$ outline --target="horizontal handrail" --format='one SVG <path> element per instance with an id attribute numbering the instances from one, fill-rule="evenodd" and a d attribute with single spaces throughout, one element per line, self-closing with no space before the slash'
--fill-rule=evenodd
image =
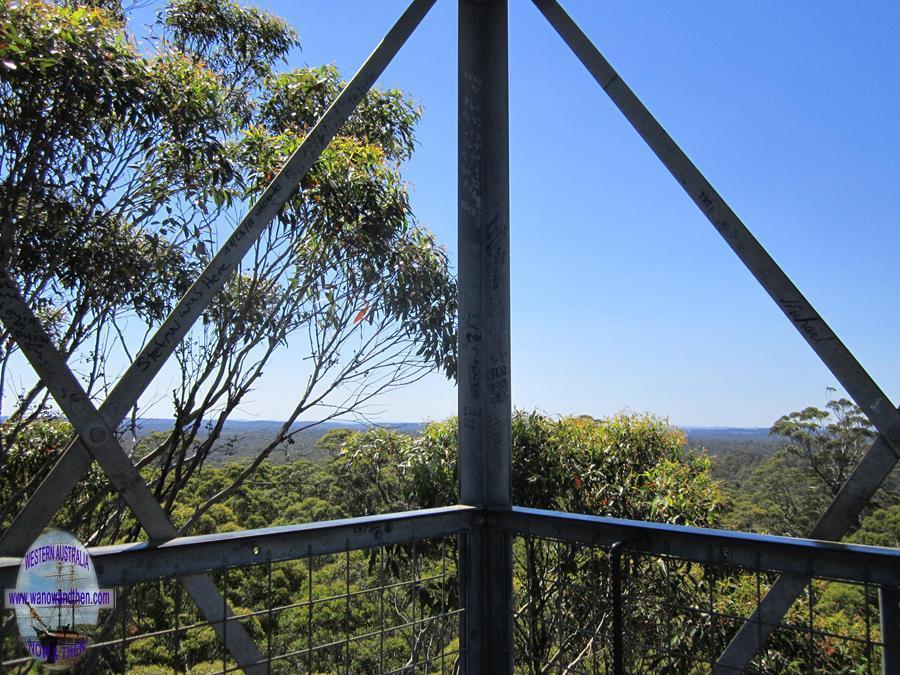
<path id="1" fill-rule="evenodd" d="M 665 555 L 705 564 L 742 567 L 755 570 L 835 579 L 895 587 L 900 586 L 900 550 L 896 549 L 675 525 L 551 511 L 521 507 L 506 509 L 490 509 L 485 516 L 487 524 L 505 532 L 529 534 L 598 546 L 608 546 L 622 541 L 627 549 L 655 555 Z"/>
<path id="2" fill-rule="evenodd" d="M 454 506 L 284 526 L 246 530 L 216 534 L 180 537 L 158 545 L 139 543 L 96 547 L 88 549 L 97 572 L 99 582 L 104 585 L 128 585 L 140 582 L 230 567 L 247 566 L 411 542 L 463 533 L 473 529 L 482 511 L 477 507 L 456 505 Z M 0 583 L 4 589 L 14 586 L 21 558 L 0 558 Z"/>
<path id="3" fill-rule="evenodd" d="M 223 533 L 181 537 L 159 545 L 137 543 L 89 548 L 101 584 L 120 585 L 223 568 L 246 566 L 409 542 L 469 532 L 484 522 L 498 530 L 607 547 L 623 541 L 627 550 L 669 556 L 700 563 L 835 579 L 900 588 L 900 550 L 896 549 L 657 523 L 519 507 L 509 509 L 454 506 Z M 14 586 L 20 558 L 0 558 L 0 582 L 5 588 Z"/>

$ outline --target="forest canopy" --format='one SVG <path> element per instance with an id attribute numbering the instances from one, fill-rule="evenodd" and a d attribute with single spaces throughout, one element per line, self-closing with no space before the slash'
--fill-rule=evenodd
<path id="1" fill-rule="evenodd" d="M 619 414 L 602 420 L 586 416 L 555 418 L 537 412 L 517 412 L 513 419 L 513 498 L 516 505 L 704 527 L 722 527 L 743 509 L 730 487 L 711 477 L 715 458 L 689 448 L 683 432 L 654 415 Z M 320 459 L 261 464 L 250 481 L 195 519 L 196 508 L 231 484 L 251 460 L 203 467 L 180 494 L 171 513 L 177 526 L 190 522 L 190 534 L 208 534 L 450 505 L 457 502 L 457 419 L 428 424 L 418 435 L 377 428 L 364 431 L 337 428 L 320 437 Z M 610 655 L 600 645 L 587 649 L 587 637 L 609 609 L 608 599 L 577 592 L 586 586 L 608 589 L 608 562 L 587 549 L 524 536 L 515 543 L 516 587 L 531 602 L 532 624 L 516 624 L 516 650 L 541 664 L 564 658 L 569 662 L 601 666 Z M 268 592 L 256 567 L 231 571 L 228 600 L 237 608 L 259 608 L 272 599 L 287 606 L 310 591 L 326 605 L 329 594 L 341 594 L 347 573 L 353 588 L 378 588 L 380 564 L 387 564 L 391 578 L 405 579 L 414 564 L 423 578 L 439 578 L 441 583 L 423 584 L 414 597 L 405 591 L 391 596 L 388 621 L 403 625 L 417 612 L 434 612 L 456 601 L 455 545 L 422 545 L 417 548 L 391 547 L 383 560 L 365 552 L 279 564 Z M 662 592 L 674 604 L 706 603 L 714 596 L 717 612 L 748 615 L 754 606 L 757 589 L 753 576 L 729 575 L 718 569 L 633 557 L 629 570 L 649 598 Z M 128 667 L 160 673 L 215 666 L 219 645 L 211 633 L 199 633 L 176 648 L 167 635 L 136 641 L 126 652 Z M 669 624 L 669 609 L 649 603 L 639 614 L 641 635 L 666 635 L 671 653 L 706 653 L 723 646 L 728 636 L 726 623 Z M 817 622 L 826 622 L 833 635 L 859 635 L 872 602 L 860 587 L 816 582 Z M 379 619 L 377 596 L 360 596 L 348 621 L 340 608 L 313 614 L 312 637 L 324 643 L 344 630 L 366 633 Z M 307 639 L 306 613 L 286 610 L 252 624 L 258 637 L 273 633 L 276 651 L 302 650 Z M 806 633 L 796 639 L 780 635 L 763 658 L 768 667 L 779 672 L 801 672 L 810 653 Z M 871 511 L 850 540 L 879 545 L 897 545 L 897 505 Z M 813 655 L 816 667 L 830 673 L 853 667 L 864 657 L 859 643 L 823 638 Z M 359 672 L 375 672 L 382 657 L 400 668 L 408 657 L 409 638 L 389 634 L 383 654 L 374 645 L 351 652 Z M 171 625 L 176 594 L 150 590 L 149 608 L 134 629 L 153 634 Z M 422 650 L 435 649 L 456 653 L 451 631 L 423 621 L 414 641 Z M 21 456 L 52 445 L 68 433 L 63 422 L 48 423 Z M 635 667 L 653 670 L 672 663 L 652 650 L 637 653 Z M 71 510 L 60 512 L 56 522 L 83 537 L 90 532 Z M 344 653 L 321 652 L 313 666 L 325 672 L 342 667 Z M 150 483 L 161 468 L 158 462 L 146 465 L 141 471 Z M 803 621 L 802 602 L 787 620 Z M 579 628 L 571 633 L 560 633 L 562 627 Z"/>

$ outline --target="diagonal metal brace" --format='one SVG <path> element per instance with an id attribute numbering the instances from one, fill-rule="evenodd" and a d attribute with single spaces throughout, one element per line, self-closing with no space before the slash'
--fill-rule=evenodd
<path id="1" fill-rule="evenodd" d="M 390 30 L 336 99 L 329 107 L 207 266 L 117 383 L 98 411 L 109 428 L 116 428 L 229 277 L 234 273 L 243 257 L 288 200 L 325 148 L 430 9 L 436 0 L 414 0 Z M 91 456 L 80 439 L 75 439 L 66 449 L 49 474 L 0 540 L 0 555 L 19 555 L 43 529 L 90 466 Z"/>
<path id="2" fill-rule="evenodd" d="M 811 538 L 839 540 L 855 522 L 863 509 L 900 457 L 900 413 L 861 365 L 713 187 L 653 116 L 556 0 L 533 0 L 537 7 L 643 139 L 675 178 L 823 362 L 861 408 L 880 434 L 811 533 Z M 808 581 L 801 577 L 782 577 L 772 588 L 751 620 L 746 623 L 720 658 L 720 665 L 728 670 L 745 668 Z"/>

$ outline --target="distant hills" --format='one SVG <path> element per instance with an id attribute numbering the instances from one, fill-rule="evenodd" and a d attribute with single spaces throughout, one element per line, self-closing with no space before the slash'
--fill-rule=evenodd
<path id="1" fill-rule="evenodd" d="M 269 431 L 275 431 L 282 426 L 283 421 L 267 420 L 228 420 L 224 427 L 225 433 L 255 433 Z M 164 432 L 170 430 L 172 426 L 172 420 L 161 418 L 142 418 L 138 420 L 139 432 L 138 437 L 160 431 Z M 353 420 L 333 420 L 318 423 L 316 427 L 323 434 L 329 430 L 337 428 L 347 428 L 357 430 L 364 430 L 373 426 Z M 404 432 L 412 428 L 419 430 L 426 426 L 422 423 L 392 422 L 378 423 L 379 427 L 394 429 Z M 296 421 L 291 428 L 299 429 L 312 423 L 307 421 Z"/>
<path id="2" fill-rule="evenodd" d="M 787 443 L 786 438 L 770 435 L 768 428 L 708 427 L 681 427 L 687 435 L 689 446 L 695 449 L 705 449 L 712 455 L 726 454 L 732 452 L 741 452 L 768 457 Z"/>
<path id="3" fill-rule="evenodd" d="M 686 432 L 690 448 L 716 456 L 738 452 L 767 457 L 784 445 L 784 439 L 770 435 L 767 428 L 713 427 L 700 427 L 689 426 L 681 428 Z M 268 444 L 284 422 L 269 420 L 230 420 L 225 424 L 221 440 L 210 456 L 210 460 L 215 463 L 252 456 Z M 272 454 L 272 460 L 277 462 L 292 461 L 303 457 L 313 460 L 321 459 L 325 452 L 316 446 L 320 438 L 330 430 L 344 428 L 363 432 L 372 426 L 355 420 L 334 420 L 317 424 L 297 434 L 294 444 L 279 448 Z M 138 421 L 137 438 L 138 442 L 153 433 L 165 433 L 171 429 L 172 419 L 143 418 Z M 388 422 L 377 426 L 415 436 L 424 429 L 426 423 Z M 308 426 L 310 422 L 298 421 L 291 428 L 298 429 Z"/>
<path id="4" fill-rule="evenodd" d="M 283 421 L 261 420 L 229 420 L 224 425 L 220 440 L 211 452 L 209 459 L 215 464 L 253 456 L 269 444 L 283 425 Z M 353 420 L 334 420 L 319 423 L 307 429 L 309 421 L 297 421 L 291 426 L 293 430 L 303 429 L 294 438 L 294 443 L 290 445 L 283 444 L 271 454 L 272 461 L 281 462 L 293 461 L 300 458 L 316 460 L 324 456 L 324 451 L 316 447 L 319 439 L 329 431 L 342 428 L 357 431 L 364 431 L 374 426 Z M 153 433 L 168 433 L 172 428 L 172 420 L 161 418 L 140 418 L 137 423 L 136 439 L 138 443 Z M 425 427 L 425 423 L 385 422 L 377 426 L 412 435 L 417 434 Z"/>

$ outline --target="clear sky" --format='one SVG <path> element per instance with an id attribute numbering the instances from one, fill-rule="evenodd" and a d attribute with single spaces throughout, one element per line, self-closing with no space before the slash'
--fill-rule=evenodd
<path id="1" fill-rule="evenodd" d="M 535 9 L 526 0 L 510 0 L 510 99 L 512 274 L 512 380 L 514 405 L 554 413 L 612 414 L 618 410 L 651 411 L 684 425 L 768 426 L 782 413 L 825 402 L 825 388 L 838 384 Z M 566 0 L 563 4 L 894 401 L 900 399 L 898 276 L 900 193 L 900 2 L 605 2 Z M 456 257 L 456 2 L 440 0 L 379 83 L 405 89 L 425 106 L 416 155 L 405 168 L 416 215 Z M 305 0 L 257 3 L 288 19 L 300 31 L 302 46 L 289 65 L 335 63 L 349 78 L 402 10 L 405 1 Z M 439 419 L 456 412 L 456 388 L 438 375 L 382 400 L 384 420 Z M 279 419 L 289 412 L 285 393 L 295 386 L 299 354 L 285 354 L 241 411 L 246 418 Z"/>
<path id="2" fill-rule="evenodd" d="M 529 2 L 510 1 L 510 99 L 512 274 L 512 381 L 514 406 L 556 413 L 608 414 L 623 408 L 656 412 L 679 424 L 768 426 L 782 413 L 825 401 L 825 388 L 838 384 Z M 900 4 L 891 2 L 603 2 L 568 0 L 564 5 L 895 402 L 900 395 L 898 254 L 900 250 L 900 39 Z M 420 148 L 406 169 L 416 214 L 456 256 L 456 2 L 440 0 L 383 76 L 382 85 L 407 89 L 427 109 L 418 133 Z M 263 3 L 298 27 L 303 45 L 293 64 L 336 63 L 349 77 L 402 10 L 405 2 L 310 1 Z M 456 411 L 455 387 L 436 376 L 382 401 L 386 420 L 441 418 Z M 289 368 L 255 395 L 259 410 L 278 411 L 277 391 L 291 385 Z"/>

